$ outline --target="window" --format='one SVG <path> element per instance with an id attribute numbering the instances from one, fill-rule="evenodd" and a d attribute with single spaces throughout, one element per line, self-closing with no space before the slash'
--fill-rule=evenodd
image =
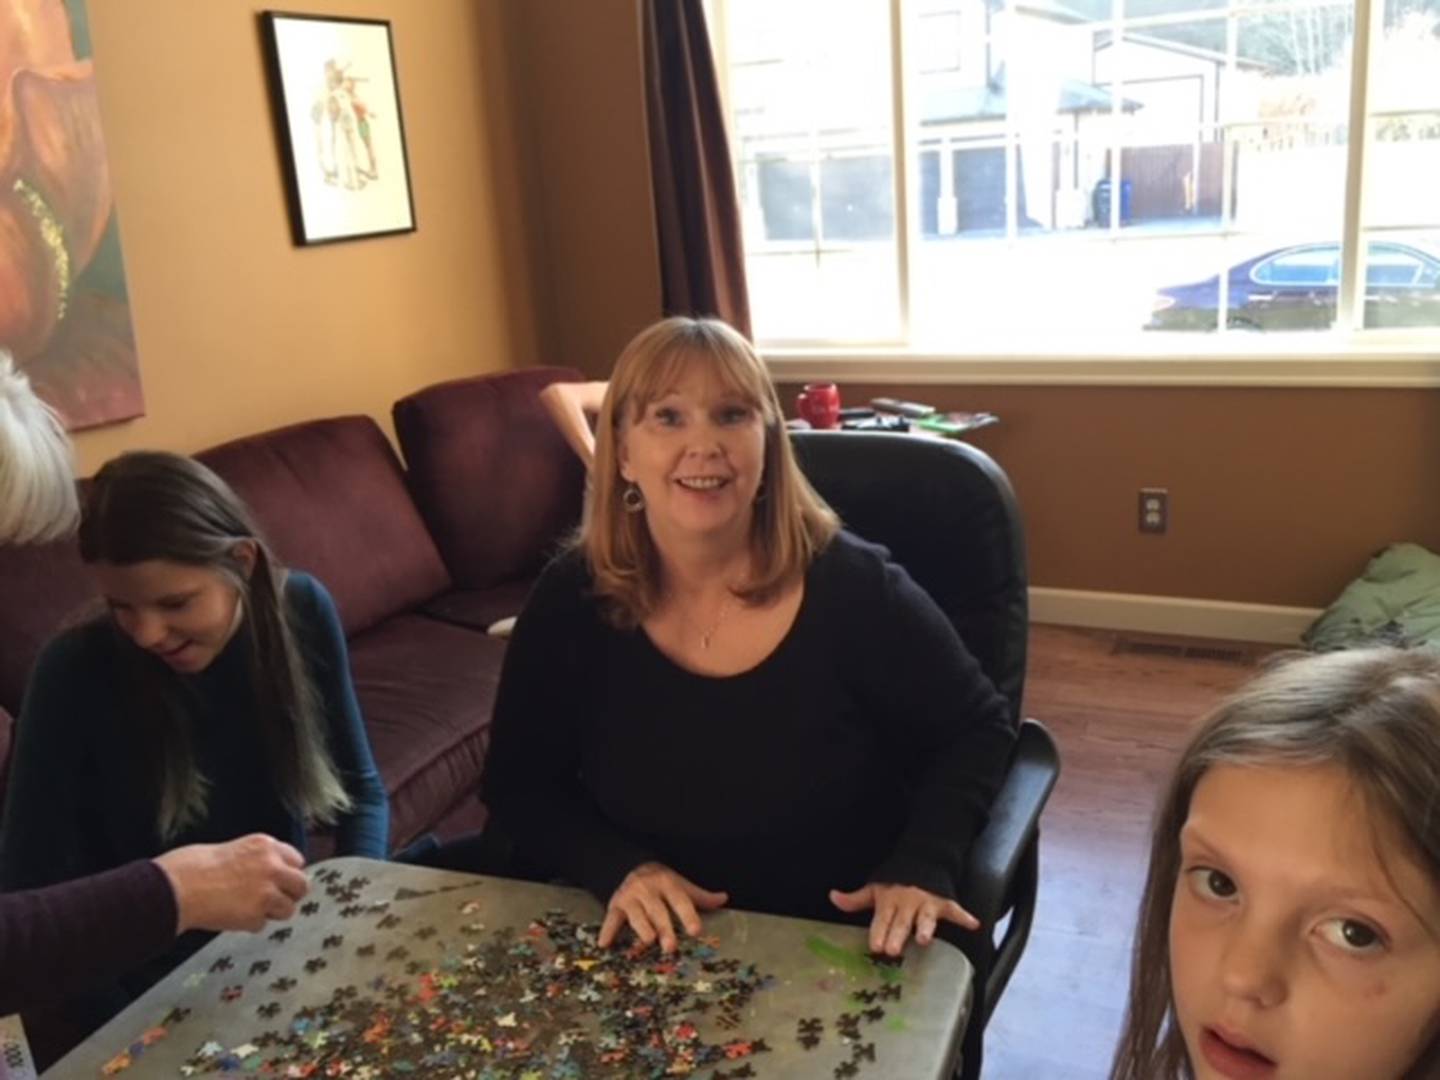
<path id="1" fill-rule="evenodd" d="M 1007 351 L 1026 346 L 1058 354 L 1128 342 L 1139 349 L 1186 342 L 1224 350 L 1262 334 L 1300 333 L 1363 348 L 1369 330 L 1403 331 L 1406 343 L 1440 343 L 1440 20 L 1440 0 L 715 0 L 716 35 L 731 116 L 754 324 L 762 344 L 901 345 L 927 352 Z M 1363 108 L 1364 136 L 1352 147 L 1351 113 Z M 1356 59 L 1357 24 L 1369 50 Z"/>
<path id="2" fill-rule="evenodd" d="M 1252 272 L 1251 277 L 1258 284 L 1285 286 L 1334 286 L 1339 282 L 1339 244 L 1315 248 L 1305 248 L 1269 258 L 1259 263 Z"/>
<path id="3" fill-rule="evenodd" d="M 727 28 L 728 94 L 739 153 L 735 156 L 747 248 L 757 254 L 746 259 L 751 291 L 762 312 L 757 318 L 767 336 L 778 338 L 812 337 L 820 326 L 836 340 L 897 339 L 901 334 L 893 132 L 888 5 L 874 0 L 831 0 L 795 3 L 745 0 L 723 6 L 721 18 Z M 864 295 L 863 305 L 848 302 Z"/>
<path id="4" fill-rule="evenodd" d="M 1433 276 L 1433 270 L 1427 275 L 1432 265 L 1416 251 L 1389 245 L 1371 244 L 1367 263 L 1366 281 L 1368 286 L 1381 287 L 1410 288 L 1418 286 Z"/>

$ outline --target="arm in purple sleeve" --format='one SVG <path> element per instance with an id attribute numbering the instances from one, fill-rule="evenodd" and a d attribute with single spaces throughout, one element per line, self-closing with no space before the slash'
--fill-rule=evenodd
<path id="1" fill-rule="evenodd" d="M 175 895 L 165 872 L 149 860 L 138 860 L 114 870 L 53 886 L 20 892 L 0 893 L 0 1016 L 54 1001 L 127 973 L 170 946 L 175 937 L 178 919 Z"/>

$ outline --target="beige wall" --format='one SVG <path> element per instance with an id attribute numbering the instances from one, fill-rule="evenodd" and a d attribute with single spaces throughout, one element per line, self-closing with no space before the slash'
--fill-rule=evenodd
<path id="1" fill-rule="evenodd" d="M 392 20 L 418 230 L 410 235 L 311 248 L 293 247 L 263 65 L 257 3 L 240 0 L 89 0 L 93 42 L 147 406 L 144 419 L 79 435 L 80 464 L 87 472 L 121 449 L 144 446 L 189 450 L 290 421 L 351 412 L 370 413 L 387 426 L 390 403 L 409 391 L 442 379 L 534 362 L 538 357 L 532 245 L 524 235 L 509 54 L 496 0 L 311 0 L 304 10 Z"/>
<path id="2" fill-rule="evenodd" d="M 1015 485 L 1027 529 L 1032 584 L 1052 587 L 1316 607 L 1328 605 L 1373 552 L 1391 541 L 1412 540 L 1440 552 L 1440 517 L 1434 492 L 1440 480 L 1440 392 L 1415 390 L 1332 390 L 844 385 L 842 400 L 859 405 L 876 396 L 901 396 L 946 408 L 996 412 L 1003 423 L 975 433 L 970 440 L 1000 461 Z M 1165 536 L 1138 533 L 1138 488 L 1165 487 L 1170 491 L 1171 521 Z M 783 386 L 782 397 L 792 414 L 796 386 Z"/>
<path id="3" fill-rule="evenodd" d="M 540 318 L 545 362 L 569 365 L 604 378 L 623 344 L 660 315 L 660 285 L 648 156 L 638 0 L 505 0 L 511 13 L 517 72 L 517 119 L 530 142 L 527 166 L 536 203 L 534 235 L 541 251 Z"/>

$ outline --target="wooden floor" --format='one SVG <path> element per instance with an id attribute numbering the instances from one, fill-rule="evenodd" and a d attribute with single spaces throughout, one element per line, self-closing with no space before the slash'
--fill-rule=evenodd
<path id="1" fill-rule="evenodd" d="M 1194 722 L 1221 697 L 1253 674 L 1265 647 L 1236 646 L 1228 657 L 1213 657 L 1201 648 L 1182 655 L 1178 644 L 1096 631 L 1040 626 L 1032 628 L 1025 714 L 1043 722 L 1057 739 L 1062 757 L 1062 774 L 1042 820 L 1040 893 L 1031 941 L 986 1033 L 985 1080 L 1102 1080 L 1106 1075 L 1126 1001 L 1131 936 L 1145 869 L 1150 814 L 1159 788 Z"/>

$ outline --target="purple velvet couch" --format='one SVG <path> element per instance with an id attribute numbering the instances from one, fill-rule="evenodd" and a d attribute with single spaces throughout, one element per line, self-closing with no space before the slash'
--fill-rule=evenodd
<path id="1" fill-rule="evenodd" d="M 486 813 L 476 794 L 505 644 L 483 632 L 492 621 L 518 612 L 533 580 L 580 514 L 584 472 L 538 404 L 537 392 L 552 381 L 581 378 L 568 368 L 536 368 L 431 386 L 395 404 L 394 418 L 407 470 L 373 419 L 357 416 L 318 420 L 242 438 L 196 455 L 227 480 L 250 505 L 282 562 L 318 576 L 334 595 L 349 642 L 354 680 L 375 755 L 391 799 L 392 851 L 431 830 L 446 838 L 482 827 Z M 0 547 L 0 796 L 26 677 L 41 646 L 58 628 L 94 609 L 95 595 L 72 542 L 36 548 Z M 313 837 L 316 858 L 327 852 L 327 837 Z"/>

